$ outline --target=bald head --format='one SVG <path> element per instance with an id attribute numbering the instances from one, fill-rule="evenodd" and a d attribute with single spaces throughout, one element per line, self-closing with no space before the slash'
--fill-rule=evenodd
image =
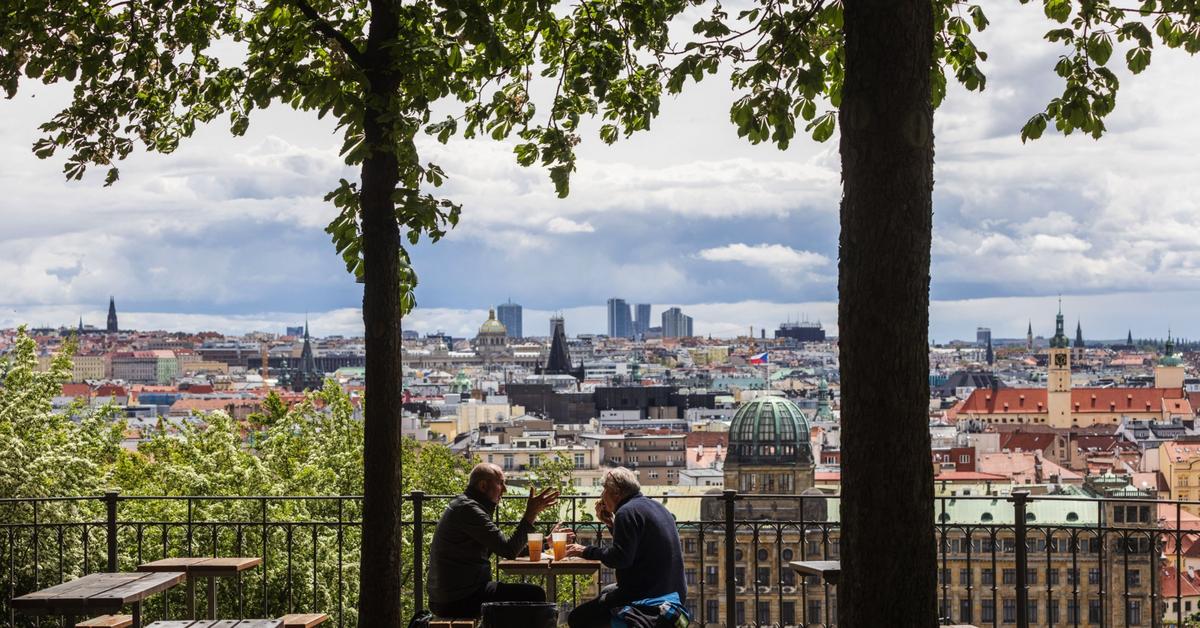
<path id="1" fill-rule="evenodd" d="M 468 486 L 473 489 L 487 492 L 488 486 L 492 485 L 503 484 L 503 471 L 499 466 L 491 463 L 479 463 L 473 467 L 469 475 Z"/>

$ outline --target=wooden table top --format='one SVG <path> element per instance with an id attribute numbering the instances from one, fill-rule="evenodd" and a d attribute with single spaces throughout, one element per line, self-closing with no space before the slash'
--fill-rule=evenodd
<path id="1" fill-rule="evenodd" d="M 244 619 L 242 620 L 182 620 L 160 621 L 149 624 L 148 628 L 279 628 L 283 625 L 280 619 Z"/>
<path id="2" fill-rule="evenodd" d="M 549 557 L 545 557 L 540 561 L 531 561 L 527 559 L 503 560 L 499 562 L 499 568 L 507 573 L 533 575 L 584 575 L 593 573 L 599 570 L 602 565 L 600 561 L 580 558 L 568 558 L 556 561 Z"/>
<path id="3" fill-rule="evenodd" d="M 227 557 L 215 558 L 193 557 L 181 557 L 177 558 L 168 558 L 143 564 L 138 566 L 138 571 L 145 572 L 179 571 L 198 576 L 225 576 L 234 575 L 261 564 L 262 559 L 255 557 Z"/>
<path id="4" fill-rule="evenodd" d="M 819 561 L 790 561 L 789 566 L 795 571 L 806 574 L 820 576 L 836 575 L 840 574 L 840 561 L 832 560 L 823 560 Z"/>
<path id="5" fill-rule="evenodd" d="M 181 571 L 161 571 L 153 573 L 128 572 L 122 573 L 93 573 L 74 580 L 12 599 L 12 607 L 25 612 L 45 614 L 74 614 L 81 611 L 108 613 L 118 611 L 127 604 L 141 601 L 154 594 L 175 586 L 187 576 Z"/>

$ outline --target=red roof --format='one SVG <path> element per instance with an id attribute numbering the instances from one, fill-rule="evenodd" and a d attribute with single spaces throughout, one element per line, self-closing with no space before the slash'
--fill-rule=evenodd
<path id="1" fill-rule="evenodd" d="M 1181 390 L 1172 388 L 1076 388 L 1071 390 L 1071 411 L 1080 413 L 1099 412 L 1161 412 L 1163 408 L 1180 407 L 1180 413 L 1193 407 L 1185 399 L 1181 399 Z M 977 414 L 1022 414 L 1046 412 L 1047 392 L 1045 388 L 1001 388 L 994 391 L 988 387 L 974 390 L 964 403 L 959 412 Z M 1168 403 L 1168 399 L 1180 401 Z"/>
<path id="2" fill-rule="evenodd" d="M 62 385 L 62 396 L 75 398 L 82 397 L 89 397 L 91 390 L 87 384 L 83 383 L 66 383 Z"/>
<path id="3" fill-rule="evenodd" d="M 1191 597 L 1200 596 L 1200 582 L 1197 582 L 1198 575 L 1190 570 L 1178 572 L 1174 566 L 1164 562 L 1159 569 L 1160 593 L 1164 598 L 1172 598 L 1177 596 L 1184 597 Z"/>
<path id="4" fill-rule="evenodd" d="M 1021 430 L 1016 430 L 1011 432 L 1002 433 L 1000 439 L 1000 448 L 1015 451 L 1043 451 L 1055 443 L 1056 434 L 1051 432 L 1032 433 Z"/>
<path id="5" fill-rule="evenodd" d="M 973 482 L 990 481 L 1007 482 L 1012 479 L 1003 475 L 973 471 L 944 471 L 935 476 L 935 481 L 961 482 Z"/>
<path id="6" fill-rule="evenodd" d="M 685 441 L 686 446 L 690 448 L 698 446 L 713 447 L 720 445 L 723 447 L 728 447 L 728 432 L 717 432 L 697 431 L 687 433 Z"/>

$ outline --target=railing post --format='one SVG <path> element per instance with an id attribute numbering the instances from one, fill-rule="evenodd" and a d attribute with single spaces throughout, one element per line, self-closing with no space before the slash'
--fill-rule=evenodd
<path id="1" fill-rule="evenodd" d="M 117 509 L 119 494 L 117 491 L 107 491 L 104 496 L 106 507 L 107 560 L 107 571 L 111 573 L 118 571 L 117 564 Z"/>
<path id="2" fill-rule="evenodd" d="M 1012 491 L 1009 501 L 1014 504 L 1014 518 L 1016 565 L 1016 588 L 1017 602 L 1016 616 L 1018 628 L 1028 628 L 1029 624 L 1028 616 L 1027 555 L 1026 507 L 1029 494 L 1027 490 Z"/>
<path id="3" fill-rule="evenodd" d="M 724 489 L 723 494 L 725 517 L 724 523 L 725 545 L 725 590 L 726 604 L 725 615 L 727 628 L 732 628 L 736 625 L 735 554 L 736 535 L 735 524 L 735 502 L 737 498 L 737 491 L 732 489 Z"/>
<path id="4" fill-rule="evenodd" d="M 411 498 L 413 502 L 413 556 L 415 613 L 420 614 L 424 612 L 424 575 L 422 551 L 423 547 L 423 512 L 422 504 L 424 495 L 423 491 L 416 490 L 411 492 Z"/>

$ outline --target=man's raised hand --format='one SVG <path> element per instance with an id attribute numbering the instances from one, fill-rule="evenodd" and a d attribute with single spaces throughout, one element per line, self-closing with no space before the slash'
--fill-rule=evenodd
<path id="1" fill-rule="evenodd" d="M 539 493 L 535 495 L 532 485 L 529 490 L 529 496 L 527 500 L 525 515 L 524 519 L 532 524 L 536 519 L 540 513 L 555 505 L 560 494 L 558 490 L 551 488 L 544 489 Z"/>

